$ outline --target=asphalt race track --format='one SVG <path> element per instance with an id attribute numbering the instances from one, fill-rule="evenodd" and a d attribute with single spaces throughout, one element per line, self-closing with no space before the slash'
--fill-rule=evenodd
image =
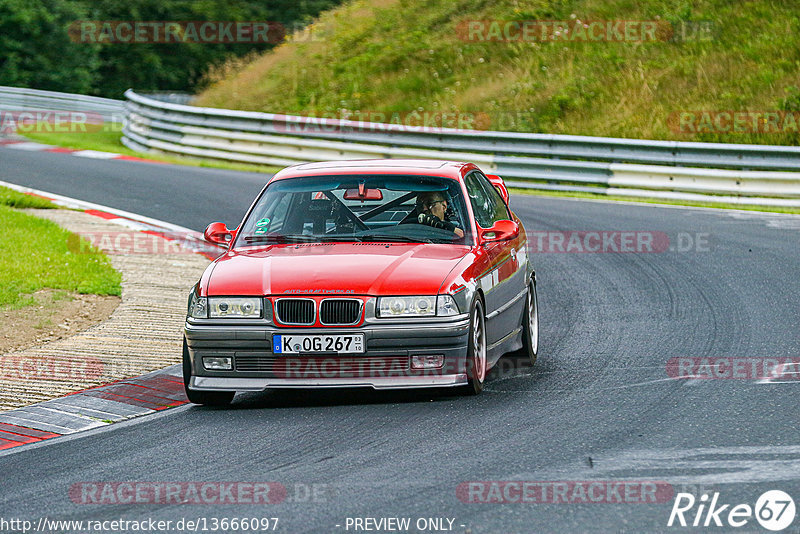
<path id="1" fill-rule="evenodd" d="M 281 532 L 348 532 L 346 518 L 376 517 L 451 518 L 454 532 L 766 532 L 752 517 L 745 527 L 668 528 L 674 493 L 719 494 L 719 504 L 754 504 L 762 493 L 776 488 L 800 497 L 800 373 L 785 379 L 673 379 L 667 369 L 670 358 L 737 357 L 753 359 L 800 357 L 800 217 L 515 196 L 510 203 L 529 231 L 664 232 L 672 249 L 646 253 L 560 253 L 532 252 L 537 273 L 541 320 L 541 354 L 534 370 L 506 357 L 489 376 L 486 390 L 479 398 L 457 397 L 448 392 L 298 391 L 239 395 L 228 410 L 189 405 L 97 430 L 0 453 L 0 517 L 89 520 L 278 517 Z M 267 177 L 253 174 L 121 161 L 93 161 L 61 154 L 23 152 L 0 147 L 0 180 L 111 206 L 201 230 L 214 219 L 235 226 Z M 285 502 L 267 505 L 75 504 L 68 493 L 75 483 L 110 482 L 277 482 L 288 488 Z M 656 481 L 672 493 L 661 503 L 473 503 L 460 501 L 459 484 L 472 481 Z M 800 518 L 786 532 L 800 532 Z"/>
<path id="2" fill-rule="evenodd" d="M 0 147 L 0 180 L 104 205 L 203 231 L 211 220 L 220 220 L 234 226 L 239 223 L 256 195 L 266 183 L 268 176 L 251 173 L 218 170 L 206 168 L 124 161 L 93 160 L 56 153 L 42 152 L 34 153 Z"/>

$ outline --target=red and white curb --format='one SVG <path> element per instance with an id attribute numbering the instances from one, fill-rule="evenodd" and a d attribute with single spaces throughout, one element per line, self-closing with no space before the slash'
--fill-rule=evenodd
<path id="1" fill-rule="evenodd" d="M 12 149 L 27 151 L 35 151 L 70 154 L 74 156 L 93 159 L 134 161 L 150 163 L 165 164 L 165 162 L 132 156 L 102 151 L 73 149 L 67 148 L 14 138 L 0 139 L 0 146 Z"/>
<path id="2" fill-rule="evenodd" d="M 61 436 L 108 425 L 124 420 L 188 403 L 185 393 L 180 364 L 137 377 L 83 390 L 60 398 L 0 413 L 0 451 Z M 0 181 L 0 185 L 17 191 L 47 199 L 57 205 L 79 210 L 134 230 L 157 235 L 170 240 L 179 240 L 181 245 L 212 259 L 218 256 L 224 249 L 205 242 L 201 233 L 163 221 L 116 209 L 76 199 Z"/>
<path id="3" fill-rule="evenodd" d="M 202 233 L 171 223 L 118 209 L 31 188 L 7 182 L 0 181 L 0 186 L 49 200 L 54 204 L 67 208 L 79 210 L 90 215 L 102 218 L 112 223 L 120 225 L 132 230 L 159 236 L 170 241 L 176 241 L 182 246 L 192 251 L 203 255 L 210 259 L 216 259 L 225 249 L 206 241 Z"/>
<path id="4" fill-rule="evenodd" d="M 154 413 L 169 408 L 187 404 L 180 365 L 173 366 L 137 377 L 77 392 L 64 397 L 0 413 L 0 451 L 20 446 L 108 425 L 131 418 Z"/>

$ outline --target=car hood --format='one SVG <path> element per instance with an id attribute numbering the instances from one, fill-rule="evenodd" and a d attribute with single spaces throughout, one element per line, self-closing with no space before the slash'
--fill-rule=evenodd
<path id="1" fill-rule="evenodd" d="M 375 243 L 314 243 L 294 245 L 275 245 L 232 250 L 215 261 L 206 290 L 206 295 L 342 294 L 367 295 L 405 295 L 436 294 L 449 273 L 469 251 L 469 247 L 460 245 Z"/>

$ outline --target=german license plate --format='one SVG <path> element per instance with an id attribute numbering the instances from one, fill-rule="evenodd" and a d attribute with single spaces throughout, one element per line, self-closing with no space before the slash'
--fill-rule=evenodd
<path id="1" fill-rule="evenodd" d="M 321 353 L 331 352 L 342 353 L 364 353 L 364 334 L 324 335 L 307 335 L 273 334 L 273 353 L 280 354 Z"/>

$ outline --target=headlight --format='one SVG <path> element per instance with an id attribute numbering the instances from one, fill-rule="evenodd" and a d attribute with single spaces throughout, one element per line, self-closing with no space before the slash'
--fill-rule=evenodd
<path id="1" fill-rule="evenodd" d="M 194 291 L 193 291 L 190 298 L 188 311 L 188 315 L 193 318 L 207 318 L 208 314 L 207 298 L 203 297 L 198 297 Z"/>
<path id="2" fill-rule="evenodd" d="M 378 315 L 383 318 L 390 317 L 409 317 L 432 316 L 441 315 L 445 316 L 458 314 L 458 309 L 454 300 L 448 295 L 441 295 L 437 296 L 412 296 L 390 297 L 380 297 L 378 300 Z"/>
<path id="3" fill-rule="evenodd" d="M 210 297 L 208 300 L 209 318 L 260 318 L 262 314 L 262 299 L 257 297 Z"/>

